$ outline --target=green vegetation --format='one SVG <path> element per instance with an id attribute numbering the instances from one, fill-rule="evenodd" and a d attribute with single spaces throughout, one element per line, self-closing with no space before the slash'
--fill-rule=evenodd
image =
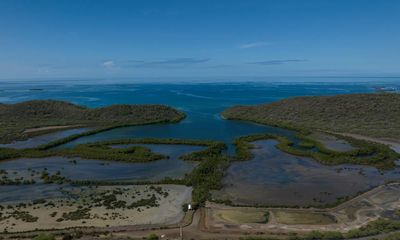
<path id="1" fill-rule="evenodd" d="M 56 130 L 51 128 L 45 128 L 51 126 L 86 126 L 97 127 L 101 130 L 130 125 L 137 125 L 155 123 L 166 123 L 177 122 L 184 118 L 184 114 L 170 107 L 161 105 L 113 105 L 101 108 L 91 109 L 66 102 L 50 100 L 36 100 L 13 104 L 0 104 L 0 142 L 6 143 L 15 140 L 25 139 L 32 136 Z M 25 130 L 38 128 L 38 131 L 25 131 Z"/>
<path id="2" fill-rule="evenodd" d="M 303 236 L 299 236 L 295 235 L 287 238 L 283 238 L 284 239 L 293 240 L 334 240 L 351 239 L 355 239 L 363 237 L 372 236 L 385 233 L 389 233 L 395 231 L 400 230 L 400 221 L 380 219 L 368 223 L 366 226 L 364 226 L 358 229 L 352 230 L 346 233 L 343 233 L 331 231 L 324 232 L 318 231 L 313 231 Z M 277 237 L 265 237 L 267 238 L 259 237 L 246 237 L 242 240 L 278 240 L 282 239 Z M 383 239 L 387 240 L 397 239 L 399 238 L 395 238 L 400 234 L 395 233 L 391 235 Z"/>
<path id="3" fill-rule="evenodd" d="M 208 148 L 185 155 L 180 158 L 185 160 L 200 161 L 206 156 L 210 157 L 219 155 L 221 151 L 227 147 L 223 143 L 212 141 L 186 140 L 174 139 L 164 139 L 146 138 L 144 139 L 129 139 L 109 141 L 91 143 L 79 145 L 72 149 L 52 150 L 53 154 L 69 157 L 79 157 L 89 159 L 94 159 L 114 161 L 137 162 L 144 162 L 162 159 L 169 157 L 159 154 L 153 154 L 148 148 L 140 146 L 132 146 L 125 148 L 112 148 L 113 145 L 145 144 L 170 144 L 191 145 L 204 146 Z"/>
<path id="4" fill-rule="evenodd" d="M 396 240 L 400 239 L 400 233 L 393 233 L 395 234 L 390 234 L 390 235 L 382 239 L 383 240 Z"/>
<path id="5" fill-rule="evenodd" d="M 270 212 L 257 209 L 222 209 L 217 211 L 216 215 L 223 220 L 226 221 L 237 224 L 250 223 L 267 223 L 269 220 L 269 213 Z"/>
<path id="6" fill-rule="evenodd" d="M 42 172 L 40 178 L 42 179 L 44 183 L 49 183 L 49 184 L 53 183 L 62 184 L 69 181 L 69 180 L 64 177 L 61 176 L 61 172 L 59 171 L 58 171 L 54 174 L 50 174 L 45 170 L 43 171 Z"/>
<path id="7" fill-rule="evenodd" d="M 8 173 L 7 171 L 0 169 L 0 186 L 3 185 L 24 185 L 35 184 L 35 180 L 31 179 L 30 180 L 26 179 L 24 179 L 24 177 L 15 178 L 11 178 Z"/>
<path id="8" fill-rule="evenodd" d="M 75 148 L 74 151 L 78 151 L 86 153 L 91 151 L 87 148 L 96 148 L 96 151 L 98 151 L 98 154 L 104 154 L 100 151 L 111 149 L 107 146 L 119 145 L 140 144 L 163 144 L 186 145 L 191 145 L 208 147 L 203 150 L 198 151 L 187 154 L 180 157 L 184 160 L 193 161 L 201 161 L 205 157 L 214 157 L 220 155 L 221 151 L 225 150 L 226 148 L 225 144 L 220 142 L 214 141 L 195 140 L 173 139 L 151 138 L 146 138 L 142 139 L 132 139 L 116 140 L 99 142 L 87 144 L 80 145 Z M 128 151 L 125 149 L 114 149 L 115 152 L 122 151 Z M 97 160 L 98 158 L 93 157 Z M 160 157 L 164 158 L 165 156 Z"/>
<path id="9" fill-rule="evenodd" d="M 17 211 L 12 212 L 10 216 L 18 220 L 20 220 L 26 222 L 36 222 L 38 219 L 38 217 L 36 217 L 32 216 L 29 212 L 23 211 L 19 211 L 15 210 Z"/>
<path id="10" fill-rule="evenodd" d="M 336 220 L 334 216 L 326 213 L 315 212 L 305 211 L 300 211 L 280 210 L 275 210 L 273 211 L 277 222 L 281 224 L 295 225 L 296 224 L 311 224 L 320 225 L 331 224 L 336 223 Z"/>
<path id="11" fill-rule="evenodd" d="M 74 157 L 78 157 L 88 159 L 92 159 L 112 161 L 135 162 L 145 162 L 158 160 L 163 159 L 168 157 L 161 154 L 152 153 L 150 149 L 140 146 L 134 146 L 126 148 L 113 148 L 108 145 L 100 143 L 93 143 L 89 144 L 85 144 L 79 145 L 72 149 L 64 149 L 59 151 L 63 156 Z"/>
<path id="12" fill-rule="evenodd" d="M 400 135 L 400 94 L 393 94 L 383 93 L 381 94 L 355 94 L 330 96 L 297 97 L 282 100 L 274 103 L 255 106 L 235 106 L 227 109 L 221 114 L 225 119 L 231 119 L 251 121 L 264 124 L 294 129 L 323 130 L 333 132 L 361 134 L 361 135 L 377 137 L 389 137 L 398 138 Z"/>
<path id="13" fill-rule="evenodd" d="M 193 186 L 192 199 L 195 207 L 204 205 L 205 201 L 211 199 L 211 195 L 210 190 L 217 190 L 222 188 L 222 184 L 221 182 L 224 174 L 224 170 L 228 167 L 229 161 L 227 157 L 221 156 L 216 156 L 210 157 L 206 155 L 200 162 L 200 163 L 191 173 L 186 176 L 185 181 L 187 185 Z"/>
<path id="14" fill-rule="evenodd" d="M 46 234 L 42 233 L 40 234 L 33 239 L 36 240 L 54 240 L 56 239 L 54 235 L 50 234 Z"/>
<path id="15" fill-rule="evenodd" d="M 337 240 L 344 239 L 344 237 L 342 233 L 333 231 L 322 232 L 318 231 L 313 231 L 305 236 L 305 237 L 298 239 L 311 240 Z"/>
<path id="16" fill-rule="evenodd" d="M 314 231 L 310 233 L 309 233 L 304 236 L 299 236 L 295 233 L 291 234 L 287 234 L 290 236 L 268 237 L 263 237 L 255 236 L 243 237 L 239 239 L 244 240 L 340 240 L 344 239 L 341 233 L 339 232 L 329 231 L 331 232 L 324 232 Z"/>
<path id="17" fill-rule="evenodd" d="M 33 149 L 22 149 L 20 150 L 8 148 L 0 148 L 0 159 L 2 160 L 14 158 L 39 158 L 55 156 L 59 156 L 71 158 L 76 157 L 87 159 L 91 159 L 112 161 L 135 162 L 145 162 L 159 160 L 168 157 L 161 154 L 152 153 L 150 149 L 140 146 L 135 146 L 128 148 L 124 149 L 112 148 L 106 145 L 94 143 L 95 144 L 82 144 L 70 149 L 44 150 L 39 148 Z"/>
<path id="18" fill-rule="evenodd" d="M 159 154 L 152 153 L 148 148 L 141 146 L 133 146 L 126 148 L 113 148 L 112 145 L 133 144 L 176 144 L 189 145 L 208 146 L 208 148 L 182 156 L 182 159 L 199 161 L 205 156 L 216 156 L 227 147 L 223 143 L 211 141 L 183 140 L 175 139 L 159 139 L 147 138 L 145 139 L 130 139 L 111 141 L 98 142 L 78 145 L 70 149 L 49 149 L 41 147 L 33 149 L 24 149 L 0 148 L 0 160 L 3 160 L 13 158 L 20 158 L 24 157 L 29 158 L 38 158 L 54 156 L 73 157 L 78 157 L 88 159 L 92 159 L 113 161 L 136 162 L 145 162 L 158 160 L 169 157 Z"/>
<path id="19" fill-rule="evenodd" d="M 171 184 L 186 185 L 186 183 L 184 179 L 174 179 L 167 177 L 163 179 L 158 181 L 140 181 L 132 180 L 134 181 L 124 180 L 120 181 L 116 180 L 74 180 L 70 181 L 71 184 L 77 186 L 115 186 L 122 185 L 120 186 L 129 185 L 139 185 L 160 184 Z"/>
<path id="20" fill-rule="evenodd" d="M 302 141 L 297 145 L 301 148 L 311 149 L 315 147 L 315 144 L 313 142 L 309 141 Z"/>
<path id="21" fill-rule="evenodd" d="M 235 140 L 236 150 L 236 160 L 247 160 L 251 159 L 252 155 L 250 151 L 252 147 L 251 141 L 267 139 L 273 139 L 278 141 L 277 147 L 281 150 L 290 154 L 301 156 L 310 157 L 322 163 L 332 165 L 348 163 L 368 165 L 374 166 L 381 169 L 386 169 L 395 167 L 395 161 L 399 159 L 400 155 L 385 145 L 362 140 L 358 140 L 347 137 L 342 137 L 358 148 L 345 152 L 338 152 L 325 148 L 323 145 L 316 141 L 308 138 L 301 134 L 298 134 L 297 137 L 308 143 L 313 145 L 318 151 L 313 151 L 303 147 L 296 147 L 292 141 L 285 137 L 272 134 L 255 134 L 257 135 L 252 135 L 241 137 Z"/>
<path id="22" fill-rule="evenodd" d="M 346 239 L 347 238 L 358 238 L 362 237 L 375 235 L 383 233 L 389 233 L 395 231 L 400 230 L 400 221 L 385 219 L 379 219 L 374 221 L 373 221 L 362 227 L 358 229 L 352 230 L 345 234 Z"/>
<path id="23" fill-rule="evenodd" d="M 151 234 L 145 239 L 150 240 L 157 240 L 160 238 L 155 234 Z"/>
<path id="24" fill-rule="evenodd" d="M 123 214 L 115 210 L 120 209 L 124 210 L 133 209 L 139 212 L 150 208 L 159 207 L 161 200 L 169 197 L 172 190 L 168 187 L 149 185 L 151 186 L 109 187 L 90 187 L 79 189 L 63 189 L 62 192 L 65 197 L 50 200 L 42 199 L 34 200 L 29 202 L 11 203 L 6 206 L 0 205 L 0 222 L 5 223 L 9 223 L 11 218 L 29 223 L 38 221 L 39 217 L 31 215 L 35 209 L 42 209 L 44 214 L 48 211 L 46 215 L 41 215 L 40 218 L 45 218 L 50 217 L 55 221 L 60 223 L 66 221 L 73 221 L 86 222 L 79 220 L 108 219 L 116 220 L 117 218 L 126 219 L 126 217 L 121 218 Z M 95 209 L 110 210 L 100 216 Z M 14 221 L 10 226 L 14 226 L 19 223 Z"/>
<path id="25" fill-rule="evenodd" d="M 74 221 L 84 219 L 89 219 L 90 217 L 90 208 L 81 208 L 67 213 L 63 213 L 62 218 L 63 219 L 57 219 L 57 221 L 61 221 L 66 220 Z"/>

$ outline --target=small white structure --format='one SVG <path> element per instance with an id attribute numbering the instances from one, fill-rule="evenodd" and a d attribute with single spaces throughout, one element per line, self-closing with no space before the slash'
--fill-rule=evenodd
<path id="1" fill-rule="evenodd" d="M 192 210 L 192 208 L 191 204 L 188 204 L 188 210 Z"/>

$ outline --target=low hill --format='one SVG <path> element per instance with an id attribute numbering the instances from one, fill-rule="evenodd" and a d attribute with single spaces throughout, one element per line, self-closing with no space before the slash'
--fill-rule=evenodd
<path id="1" fill-rule="evenodd" d="M 170 107 L 162 105 L 113 105 L 105 107 L 92 109 L 66 102 L 50 100 L 36 100 L 13 104 L 0 104 L 0 142 L 8 142 L 12 140 L 27 138 L 26 130 L 28 129 L 51 126 L 65 126 L 72 125 L 95 126 L 126 125 L 130 125 L 165 122 L 176 122 L 180 120 L 184 117 L 183 113 Z"/>
<path id="2" fill-rule="evenodd" d="M 274 103 L 252 106 L 236 106 L 226 109 L 221 115 L 228 119 L 245 120 L 272 125 L 311 129 L 320 129 L 335 132 L 359 134 L 374 137 L 387 137 L 400 139 L 400 94 L 356 94 L 329 96 L 297 97 L 285 99 Z"/>

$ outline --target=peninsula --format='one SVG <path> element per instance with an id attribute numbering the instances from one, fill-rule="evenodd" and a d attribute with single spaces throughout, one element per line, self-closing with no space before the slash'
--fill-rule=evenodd
<path id="1" fill-rule="evenodd" d="M 221 115 L 227 119 L 231 119 L 251 121 L 263 124 L 272 125 L 283 127 L 328 131 L 332 132 L 358 134 L 366 136 L 382 138 L 398 138 L 400 135 L 400 94 L 378 93 L 380 94 L 353 94 L 329 96 L 318 96 L 296 97 L 285 99 L 272 103 L 253 106 L 234 106 L 225 110 Z"/>
<path id="2" fill-rule="evenodd" d="M 52 100 L 34 100 L 13 104 L 0 104 L 0 142 L 5 143 L 15 140 L 22 140 L 34 136 L 66 128 L 87 127 L 102 127 L 136 125 L 155 123 L 168 123 L 177 122 L 184 118 L 185 114 L 168 106 L 162 105 L 133 105 L 121 104 L 91 109 L 86 107 L 73 104 L 68 102 Z"/>

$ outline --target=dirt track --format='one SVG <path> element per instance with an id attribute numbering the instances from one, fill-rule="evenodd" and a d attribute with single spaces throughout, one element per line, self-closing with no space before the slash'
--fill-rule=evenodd
<path id="1" fill-rule="evenodd" d="M 356 212 L 356 222 L 341 224 L 332 226 L 308 225 L 289 225 L 275 224 L 271 226 L 267 224 L 244 224 L 238 225 L 230 224 L 216 227 L 211 216 L 211 209 L 221 207 L 221 205 L 213 204 L 209 204 L 206 208 L 202 208 L 196 211 L 193 217 L 193 221 L 187 226 L 182 228 L 183 239 L 237 239 L 249 234 L 259 234 L 263 232 L 261 236 L 265 237 L 269 234 L 283 234 L 288 231 L 307 232 L 313 230 L 336 230 L 345 231 L 365 225 L 369 221 L 376 219 L 378 216 L 371 218 L 362 213 L 370 211 L 377 213 L 385 207 L 391 205 L 400 206 L 400 202 L 390 203 L 384 201 L 381 206 L 375 205 L 368 208 L 362 209 Z M 133 227 L 126 227 L 125 231 L 112 234 L 116 239 L 126 237 L 142 238 L 154 233 L 164 237 L 160 239 L 180 239 L 180 229 L 176 228 L 155 230 L 138 230 Z M 381 186 L 359 196 L 347 202 L 329 210 L 333 212 L 339 212 L 350 205 L 364 200 L 371 201 L 378 196 L 393 187 L 400 195 L 400 184 L 392 184 L 388 188 Z M 383 234 L 378 236 L 362 238 L 364 240 L 384 237 L 388 234 Z M 223 208 L 235 208 L 226 206 Z"/>
<path id="2" fill-rule="evenodd" d="M 178 224 L 167 226 L 146 225 L 136 226 L 138 225 L 104 228 L 82 229 L 83 232 L 107 232 L 108 239 L 123 239 L 127 237 L 141 239 L 149 235 L 154 233 L 161 237 L 160 239 L 180 239 L 180 224 L 182 227 L 183 239 L 238 239 L 246 235 L 260 235 L 264 238 L 270 234 L 284 234 L 291 231 L 300 232 L 306 232 L 314 230 L 336 231 L 340 231 L 344 232 L 364 225 L 370 221 L 377 219 L 384 210 L 393 209 L 400 207 L 400 183 L 395 183 L 384 186 L 381 186 L 359 196 L 334 208 L 323 210 L 334 214 L 341 222 L 328 225 L 286 225 L 272 222 L 271 224 L 252 223 L 246 224 L 239 224 L 215 222 L 212 216 L 212 211 L 217 209 L 235 209 L 235 207 L 230 207 L 222 205 L 209 203 L 207 207 L 197 210 L 194 214 L 192 219 L 186 217 L 186 221 Z M 354 212 L 355 220 L 346 222 L 343 217 L 343 210 L 351 206 L 361 202 L 369 202 L 368 206 Z M 316 211 L 316 209 L 296 209 L 296 211 Z M 86 236 L 81 239 L 99 239 L 98 237 Z M 26 233 L 27 238 L 36 233 Z M 384 234 L 377 237 L 383 237 L 387 235 Z M 373 238 L 363 238 L 363 240 L 371 239 Z"/>

